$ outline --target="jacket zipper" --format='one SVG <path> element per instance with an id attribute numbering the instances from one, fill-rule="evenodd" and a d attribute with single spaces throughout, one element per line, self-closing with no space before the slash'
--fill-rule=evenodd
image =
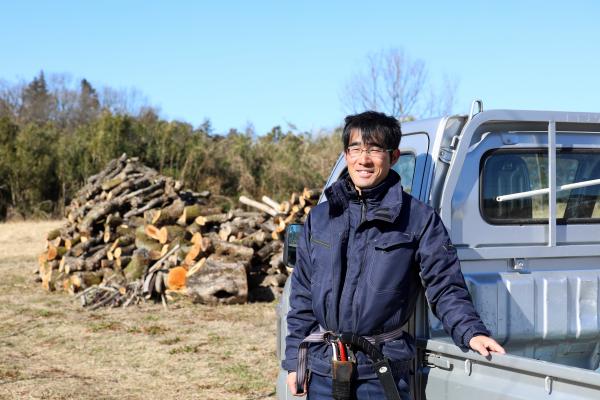
<path id="1" fill-rule="evenodd" d="M 367 209 L 366 204 L 364 198 L 362 198 L 359 194 L 359 200 L 361 204 L 361 218 L 359 224 L 360 225 L 356 228 L 358 229 L 366 219 L 366 211 Z"/>
<path id="2" fill-rule="evenodd" d="M 361 278 L 363 274 L 363 270 L 368 250 L 368 244 L 367 242 L 359 268 L 359 273 L 357 286 L 353 295 L 352 304 L 353 302 L 353 311 L 354 315 L 353 317 L 354 321 L 353 332 L 357 332 L 358 321 L 359 315 L 358 316 L 359 309 L 359 305 L 356 300 L 362 282 Z M 361 216 L 359 224 L 356 230 L 360 229 L 361 226 L 366 219 L 366 213 L 367 207 L 364 199 L 359 194 L 359 200 L 361 204 Z"/>

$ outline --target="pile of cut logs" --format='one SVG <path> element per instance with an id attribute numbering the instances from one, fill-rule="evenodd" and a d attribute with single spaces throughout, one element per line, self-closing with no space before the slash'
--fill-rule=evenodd
<path id="1" fill-rule="evenodd" d="M 46 290 L 63 290 L 77 296 L 84 307 L 92 309 L 105 306 L 127 306 L 151 298 L 162 301 L 165 306 L 172 297 L 183 294 L 192 297 L 194 301 L 209 304 L 229 304 L 272 300 L 280 294 L 289 271 L 282 263 L 283 244 L 281 240 L 287 224 L 301 222 L 320 196 L 320 191 L 306 189 L 301 194 L 293 193 L 289 201 L 279 203 L 265 196 L 260 203 L 242 195 L 239 199 L 250 211 L 237 208 L 227 212 L 214 205 L 209 192 L 198 193 L 184 190 L 180 182 L 159 174 L 136 159 L 124 155 L 109 162 L 104 170 L 89 178 L 67 208 L 67 223 L 61 228 L 47 233 L 47 249 L 39 256 L 38 278 Z"/>

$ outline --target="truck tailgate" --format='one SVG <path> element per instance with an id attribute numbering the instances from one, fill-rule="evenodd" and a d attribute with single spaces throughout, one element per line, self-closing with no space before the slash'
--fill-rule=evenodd
<path id="1" fill-rule="evenodd" d="M 520 399 L 524 400 L 550 398 L 555 399 L 600 399 L 600 373 L 594 371 L 510 355 L 493 355 L 489 360 L 472 351 L 464 352 L 451 342 L 444 339 L 418 340 L 418 347 L 425 360 L 423 382 L 426 398 L 430 400 L 451 399 L 471 399 L 476 398 L 488 400 L 499 399 Z"/>

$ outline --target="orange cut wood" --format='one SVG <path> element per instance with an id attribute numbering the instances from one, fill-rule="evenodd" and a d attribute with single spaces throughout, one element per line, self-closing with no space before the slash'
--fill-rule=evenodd
<path id="1" fill-rule="evenodd" d="M 199 232 L 197 232 L 193 234 L 191 239 L 190 242 L 194 244 L 202 244 L 202 234 Z"/>
<path id="2" fill-rule="evenodd" d="M 202 249 L 201 243 L 196 243 L 191 247 L 184 260 L 184 264 L 189 266 L 193 264 L 200 253 Z"/>
<path id="3" fill-rule="evenodd" d="M 46 248 L 47 248 L 46 255 L 47 253 L 47 258 L 48 260 L 52 260 L 56 258 L 58 252 L 57 251 L 56 247 L 54 246 L 49 242 L 48 241 Z"/>
<path id="4" fill-rule="evenodd" d="M 187 270 L 183 267 L 177 267 L 170 269 L 168 274 L 167 281 L 167 285 L 168 289 L 173 290 L 180 290 L 185 288 L 186 282 L 187 276 L 186 278 Z"/>
<path id="5" fill-rule="evenodd" d="M 156 240 L 160 241 L 161 237 L 161 233 L 160 229 L 153 225 L 146 225 L 144 229 L 145 234 L 149 237 Z"/>

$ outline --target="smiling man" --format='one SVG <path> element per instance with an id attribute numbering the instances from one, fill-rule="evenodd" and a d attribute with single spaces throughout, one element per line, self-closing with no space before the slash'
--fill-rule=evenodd
<path id="1" fill-rule="evenodd" d="M 297 250 L 297 261 L 291 279 L 290 310 L 287 317 L 289 334 L 286 340 L 286 357 L 282 366 L 289 371 L 288 384 L 292 393 L 298 396 L 308 392 L 308 399 L 411 399 L 408 383 L 409 365 L 415 354 L 413 338 L 401 328 L 413 313 L 418 294 L 423 285 L 430 306 L 458 347 L 474 349 L 486 357 L 490 351 L 504 353 L 503 349 L 490 335 L 474 308 L 463 278 L 456 252 L 438 215 L 429 207 L 403 191 L 399 175 L 390 168 L 399 159 L 400 125 L 396 119 L 376 112 L 347 116 L 342 137 L 348 172 L 324 192 L 328 200 L 313 209 L 307 219 Z"/>

